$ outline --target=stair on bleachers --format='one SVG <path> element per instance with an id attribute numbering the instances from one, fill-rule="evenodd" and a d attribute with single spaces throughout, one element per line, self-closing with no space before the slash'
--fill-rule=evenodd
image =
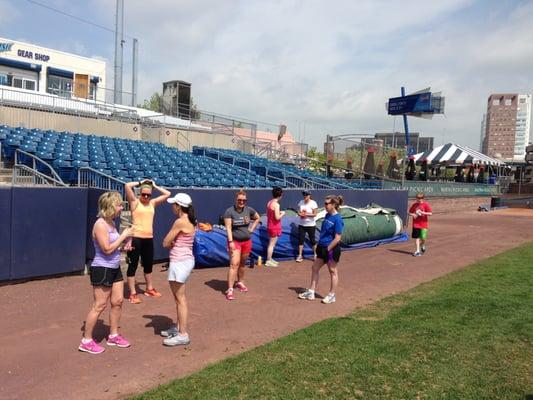
<path id="1" fill-rule="evenodd" d="M 0 185 L 6 186 L 7 185 L 11 186 L 12 184 L 12 179 L 13 169 L 11 168 L 0 168 Z"/>

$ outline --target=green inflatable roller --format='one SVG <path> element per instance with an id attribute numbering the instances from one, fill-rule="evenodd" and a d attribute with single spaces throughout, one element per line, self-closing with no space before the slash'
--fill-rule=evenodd
<path id="1" fill-rule="evenodd" d="M 365 208 L 355 208 L 347 206 L 342 206 L 339 211 L 344 221 L 344 230 L 342 236 L 342 243 L 347 245 L 389 238 L 397 235 L 401 233 L 403 224 L 401 219 L 394 209 L 387 209 L 375 204 L 373 204 Z M 326 213 L 323 209 L 320 209 L 317 218 L 317 226 L 320 230 L 321 225 Z"/>

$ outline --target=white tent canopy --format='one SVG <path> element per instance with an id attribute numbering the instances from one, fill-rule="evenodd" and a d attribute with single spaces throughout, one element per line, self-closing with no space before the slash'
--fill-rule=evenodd
<path id="1" fill-rule="evenodd" d="M 498 166 L 503 166 L 505 163 L 497 159 L 488 156 L 470 148 L 465 146 L 457 145 L 452 143 L 448 143 L 427 151 L 414 155 L 414 159 L 415 163 L 419 164 L 426 160 L 428 164 L 436 165 L 439 164 L 443 164 L 452 166 L 457 165 L 465 165 L 476 164 Z"/>

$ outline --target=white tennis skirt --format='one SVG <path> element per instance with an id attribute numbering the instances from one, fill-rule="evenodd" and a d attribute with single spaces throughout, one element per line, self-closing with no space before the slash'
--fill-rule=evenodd
<path id="1" fill-rule="evenodd" d="M 193 257 L 192 259 L 188 259 L 180 261 L 171 261 L 169 265 L 168 274 L 168 281 L 175 281 L 181 283 L 185 283 L 190 276 L 191 272 L 195 265 L 195 261 Z"/>

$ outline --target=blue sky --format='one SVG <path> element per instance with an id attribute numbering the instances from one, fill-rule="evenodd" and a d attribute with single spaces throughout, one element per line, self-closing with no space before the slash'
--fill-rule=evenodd
<path id="1" fill-rule="evenodd" d="M 437 144 L 450 141 L 478 148 L 481 121 L 489 93 L 502 92 L 533 93 L 533 1 L 480 1 L 466 0 L 418 1 L 340 0 L 336 1 L 170 0 L 125 0 L 125 17 L 124 90 L 129 90 L 131 83 L 131 37 L 139 38 L 139 98 L 143 99 L 160 90 L 162 81 L 179 79 L 191 82 L 193 98 L 202 110 L 278 124 L 285 123 L 296 138 L 321 148 L 326 134 L 370 133 L 403 129 L 401 120 L 386 115 L 385 104 L 387 98 L 397 96 L 403 84 L 409 92 L 430 86 L 446 96 L 446 114 L 429 121 L 410 118 L 410 129 L 435 138 Z M 69 18 L 24 0 L 0 0 L 0 36 L 87 56 L 105 59 L 108 64 L 108 86 L 112 87 L 114 33 Z M 106 27 L 114 28 L 115 0 L 35 0 Z"/>

